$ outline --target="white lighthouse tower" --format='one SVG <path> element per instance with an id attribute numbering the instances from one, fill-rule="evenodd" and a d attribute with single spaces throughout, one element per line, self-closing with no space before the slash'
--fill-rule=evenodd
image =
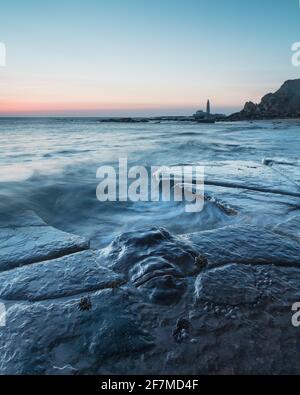
<path id="1" fill-rule="evenodd" d="M 210 101 L 208 98 L 206 111 L 207 115 L 210 115 L 211 114 Z"/>
<path id="2" fill-rule="evenodd" d="M 197 111 L 194 115 L 195 118 L 200 119 L 210 118 L 211 112 L 210 100 L 207 100 L 206 111 L 201 110 Z"/>

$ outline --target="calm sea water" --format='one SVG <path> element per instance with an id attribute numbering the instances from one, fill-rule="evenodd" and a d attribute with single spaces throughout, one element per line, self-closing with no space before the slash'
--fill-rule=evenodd
<path id="1" fill-rule="evenodd" d="M 118 202 L 100 203 L 96 198 L 96 187 L 99 182 L 96 178 L 96 171 L 99 166 L 107 164 L 117 167 L 119 158 L 127 157 L 130 165 L 142 165 L 147 167 L 161 165 L 204 164 L 209 167 L 213 162 L 215 176 L 222 174 L 222 165 L 218 167 L 216 163 L 230 162 L 231 166 L 238 169 L 241 163 L 261 163 L 264 158 L 282 158 L 293 163 L 298 163 L 300 142 L 300 122 L 294 121 L 289 122 L 221 123 L 213 125 L 180 123 L 138 124 L 126 124 L 100 123 L 95 119 L 2 119 L 0 121 L 0 218 L 3 212 L 12 212 L 22 209 L 32 209 L 50 224 L 60 229 L 89 237 L 95 247 L 105 246 L 119 233 L 148 226 L 163 226 L 173 233 L 182 234 L 203 229 L 209 229 L 239 220 L 243 217 L 229 216 L 207 203 L 204 211 L 198 214 L 185 213 L 185 203 L 165 202 L 122 203 Z M 246 194 L 233 194 L 226 190 L 226 197 L 233 196 L 232 202 L 238 207 Z M 255 218 L 255 209 L 245 200 L 250 212 Z M 294 170 L 293 175 L 294 188 L 298 181 Z M 298 206 L 295 200 L 286 204 Z M 260 204 L 258 199 L 265 200 L 256 196 L 255 204 Z M 276 196 L 274 204 L 282 198 Z"/>

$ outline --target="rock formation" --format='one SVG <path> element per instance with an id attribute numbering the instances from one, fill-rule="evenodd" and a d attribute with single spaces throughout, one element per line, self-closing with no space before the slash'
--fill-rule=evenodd
<path id="1" fill-rule="evenodd" d="M 300 328 L 292 325 L 293 304 L 300 301 L 300 241 L 299 188 L 294 181 L 298 179 L 300 162 L 285 162 L 279 158 L 269 158 L 262 163 L 244 162 L 237 167 L 234 162 L 212 163 L 208 175 L 206 210 L 212 209 L 222 220 L 216 228 L 175 236 L 165 229 L 157 227 L 134 230 L 120 235 L 104 249 L 90 249 L 87 239 L 52 228 L 32 212 L 16 213 L 12 216 L 2 214 L 0 224 L 0 302 L 6 311 L 6 326 L 0 326 L 0 374 L 258 374 L 300 374 Z M 222 167 L 223 173 L 216 176 L 214 166 Z"/>
<path id="2" fill-rule="evenodd" d="M 14 226 L 18 233 L 10 237 L 10 244 L 25 252 L 34 245 L 32 258 L 20 259 L 18 255 L 2 255 L 2 271 L 0 275 L 0 301 L 6 305 L 6 326 L 0 328 L 0 374 L 22 374 L 181 373 L 191 374 L 216 373 L 226 374 L 239 373 L 300 373 L 299 355 L 300 345 L 299 330 L 291 324 L 291 305 L 300 299 L 300 246 L 287 223 L 271 228 L 243 227 L 239 225 L 177 237 L 163 229 L 155 228 L 123 234 L 104 250 L 94 251 L 86 249 L 86 241 L 48 227 L 33 216 L 31 222 L 23 216 Z M 49 232 L 49 243 L 45 244 L 42 238 L 31 239 L 41 227 Z M 4 251 L 7 242 L 4 236 L 9 229 L 2 225 L 1 229 Z M 295 229 L 299 229 L 299 215 L 290 219 Z M 72 244 L 73 253 L 67 252 Z M 59 247 L 54 248 L 52 238 Z"/>
<path id="3" fill-rule="evenodd" d="M 227 119 L 230 121 L 243 120 L 277 119 L 282 118 L 300 118 L 300 78 L 295 80 L 289 80 L 285 82 L 277 92 L 268 94 L 264 96 L 259 104 L 256 104 L 252 102 L 247 102 L 241 112 L 230 115 Z"/>

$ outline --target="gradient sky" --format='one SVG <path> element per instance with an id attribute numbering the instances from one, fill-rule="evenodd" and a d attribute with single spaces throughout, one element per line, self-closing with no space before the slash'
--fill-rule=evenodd
<path id="1" fill-rule="evenodd" d="M 36 0 L 3 0 L 0 6 L 0 41 L 7 45 L 7 68 L 0 68 L 0 115 L 79 115 L 104 116 L 119 115 L 190 114 L 195 110 L 204 106 L 207 98 L 211 99 L 214 111 L 227 113 L 242 107 L 246 100 L 259 101 L 261 96 L 277 89 L 287 79 L 300 78 L 300 69 L 291 65 L 291 44 L 300 40 L 300 12 L 298 0 L 81 0 L 54 0 L 47 2 Z"/>

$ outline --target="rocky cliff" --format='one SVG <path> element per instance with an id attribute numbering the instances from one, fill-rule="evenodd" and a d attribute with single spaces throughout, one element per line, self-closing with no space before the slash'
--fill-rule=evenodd
<path id="1" fill-rule="evenodd" d="M 264 96 L 259 104 L 256 104 L 252 102 L 247 102 L 242 111 L 231 115 L 227 118 L 230 120 L 244 120 L 265 119 L 288 118 L 300 118 L 300 78 L 295 80 L 289 80 L 285 82 L 277 92 L 268 94 Z"/>

